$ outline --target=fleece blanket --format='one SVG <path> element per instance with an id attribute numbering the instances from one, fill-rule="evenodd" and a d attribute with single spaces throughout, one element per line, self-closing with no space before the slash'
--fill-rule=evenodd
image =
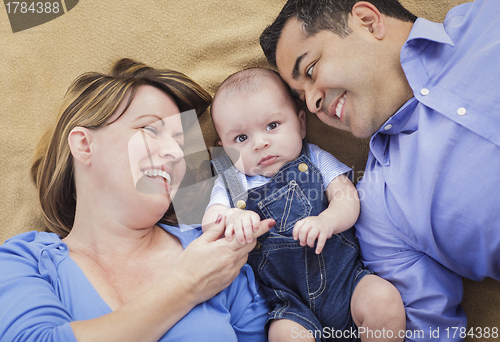
<path id="1" fill-rule="evenodd" d="M 268 67 L 258 42 L 259 34 L 278 14 L 286 0 L 235 0 L 173 1 L 143 0 L 139 1 L 121 0 L 98 1 L 94 0 L 14 1 L 4 0 L 4 6 L 0 5 L 0 195 L 0 244 L 11 236 L 26 231 L 43 228 L 35 190 L 29 176 L 29 167 L 35 146 L 45 130 L 54 122 L 54 117 L 68 86 L 80 74 L 87 71 L 108 72 L 113 62 L 121 57 L 129 57 L 155 67 L 175 69 L 188 75 L 213 94 L 220 82 L 232 73 L 244 68 L 259 66 Z M 308 140 L 328 150 L 355 171 L 355 181 L 361 178 L 368 152 L 367 141 L 354 138 L 348 133 L 338 131 L 321 124 L 313 115 L 308 115 Z M 466 281 L 464 305 L 468 313 L 471 327 L 491 327 L 499 326 L 500 316 L 498 312 L 500 287 L 497 282 L 489 281 L 478 283 Z M 442 21 L 450 8 L 467 0 L 402 0 L 401 2 L 416 15 L 435 21 Z M 200 123 L 206 143 L 210 145 L 216 138 L 209 116 L 205 114 Z"/>

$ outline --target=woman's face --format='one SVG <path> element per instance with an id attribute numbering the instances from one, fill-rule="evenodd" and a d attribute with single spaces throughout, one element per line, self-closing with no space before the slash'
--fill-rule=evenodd
<path id="1" fill-rule="evenodd" d="M 153 210 L 160 218 L 168 208 L 184 176 L 186 169 L 183 150 L 184 136 L 179 110 L 172 98 L 161 90 L 151 86 L 142 86 L 138 90 L 129 107 L 119 119 L 113 122 L 118 114 L 123 111 L 123 103 L 110 119 L 111 124 L 96 131 L 94 142 L 97 142 L 93 164 L 98 171 L 100 187 L 98 191 L 108 198 L 106 205 L 114 206 L 118 209 L 132 210 L 137 211 L 142 205 L 148 211 Z"/>

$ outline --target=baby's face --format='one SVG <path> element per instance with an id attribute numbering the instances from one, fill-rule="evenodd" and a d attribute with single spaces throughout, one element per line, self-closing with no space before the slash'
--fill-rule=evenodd
<path id="1" fill-rule="evenodd" d="M 270 82 L 264 89 L 234 96 L 226 95 L 219 99 L 214 115 L 214 124 L 223 146 L 239 170 L 250 176 L 259 175 L 271 177 L 286 163 L 297 158 L 300 154 L 302 147 L 302 140 L 305 136 L 305 113 L 302 111 L 297 115 L 294 105 L 283 93 L 282 89 Z M 239 158 L 228 150 L 236 150 L 241 154 Z"/>

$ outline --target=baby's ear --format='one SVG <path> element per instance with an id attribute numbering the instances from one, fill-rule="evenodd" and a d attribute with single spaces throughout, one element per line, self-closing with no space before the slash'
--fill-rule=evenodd
<path id="1" fill-rule="evenodd" d="M 306 115 L 304 110 L 300 110 L 298 114 L 298 117 L 300 125 L 302 139 L 304 139 L 306 135 Z"/>
<path id="2" fill-rule="evenodd" d="M 68 138 L 68 142 L 70 149 L 72 155 L 75 161 L 80 163 L 84 165 L 91 165 L 92 145 L 91 147 L 93 135 L 92 131 L 86 128 L 79 126 L 72 129 L 69 134 Z"/>

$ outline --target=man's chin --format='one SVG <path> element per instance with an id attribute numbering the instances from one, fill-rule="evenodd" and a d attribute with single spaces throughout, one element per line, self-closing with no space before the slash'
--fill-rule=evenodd
<path id="1" fill-rule="evenodd" d="M 318 114 L 318 117 L 323 123 L 327 125 L 343 131 L 351 132 L 351 131 L 350 127 L 341 122 L 339 118 L 333 118 L 327 115 L 323 115 L 319 116 Z"/>

